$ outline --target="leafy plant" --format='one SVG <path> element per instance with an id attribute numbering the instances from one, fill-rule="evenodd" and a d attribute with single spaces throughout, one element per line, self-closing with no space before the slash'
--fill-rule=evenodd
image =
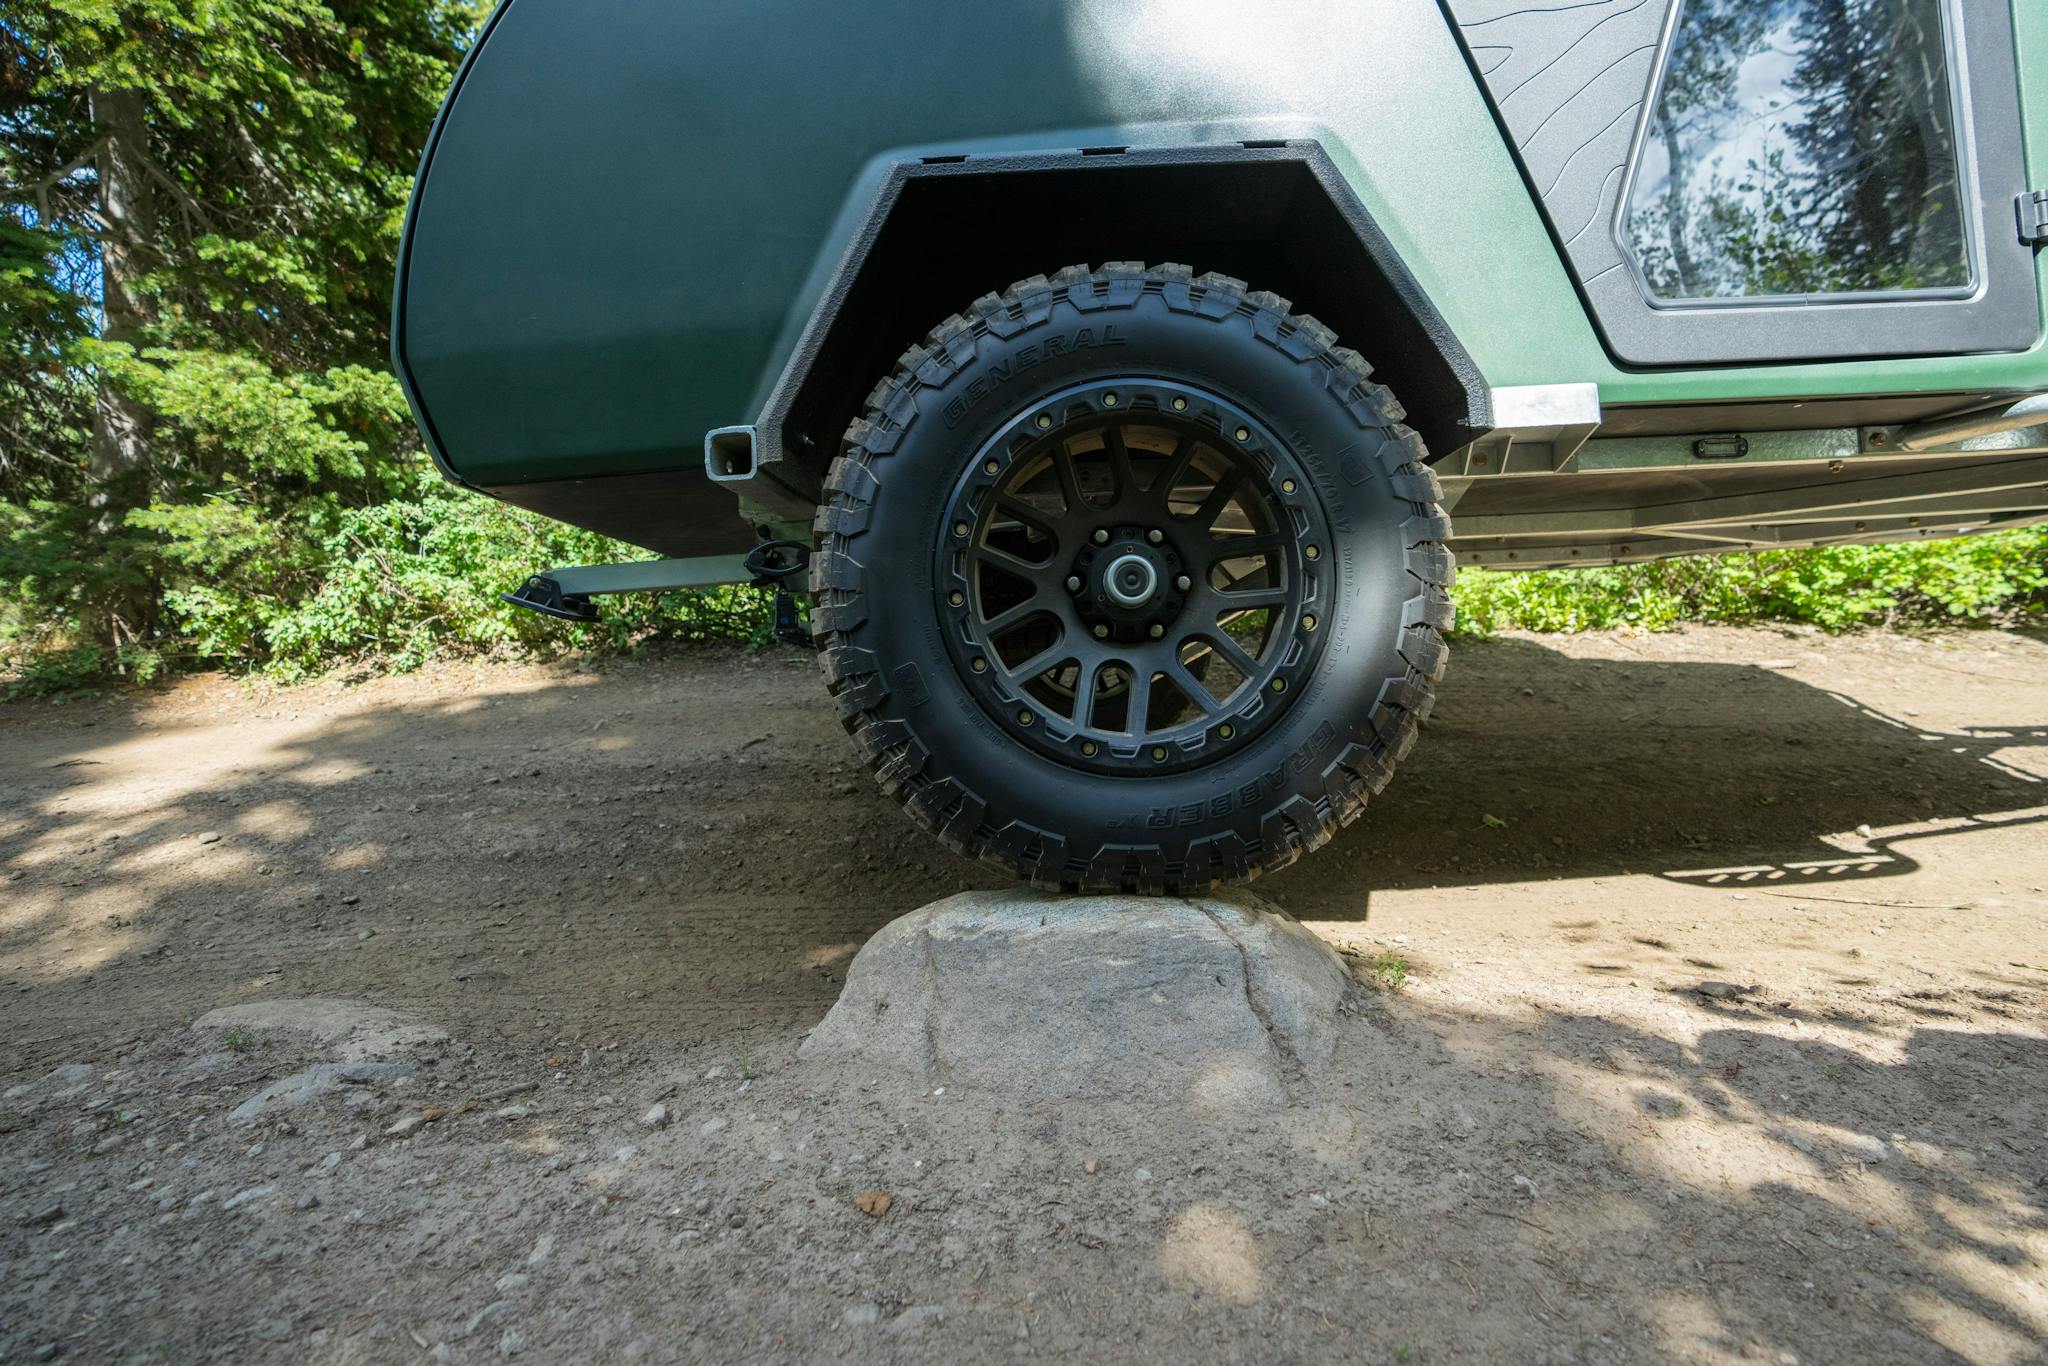
<path id="1" fill-rule="evenodd" d="M 1867 626 L 1964 622 L 2014 624 L 2048 621 L 2048 529 L 2035 528 L 1941 541 L 1718 555 L 1608 568 L 1505 573 L 1483 571 L 1462 573 L 1453 590 L 1459 633 L 1480 637 L 1504 629 L 1565 632 L 1631 627 L 1659 630 L 1690 622 L 1744 624 L 1771 621 L 1811 624 L 1833 632 Z"/>

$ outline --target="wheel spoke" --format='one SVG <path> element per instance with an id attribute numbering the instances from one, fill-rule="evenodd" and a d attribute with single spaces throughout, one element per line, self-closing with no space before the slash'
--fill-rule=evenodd
<path id="1" fill-rule="evenodd" d="M 1087 506 L 1079 488 L 1078 476 L 1071 453 L 1063 442 L 1059 442 L 1052 451 L 1052 461 L 1066 511 L 1065 516 L 1070 519 L 1080 517 Z"/>
<path id="2" fill-rule="evenodd" d="M 1081 727 L 1091 727 L 1094 695 L 1103 665 L 1103 659 L 1092 657 L 1078 661 L 1079 669 L 1074 688 L 1076 700 L 1076 709 L 1072 719 L 1075 725 Z"/>
<path id="3" fill-rule="evenodd" d="M 1126 503 L 1134 499 L 1138 492 L 1135 469 L 1120 427 L 1112 426 L 1105 431 L 1104 437 L 1115 485 L 1115 498 L 1118 503 Z"/>
<path id="4" fill-rule="evenodd" d="M 1283 537 L 1277 533 L 1265 533 L 1248 536 L 1211 537 L 1211 545 L 1215 552 L 1211 560 L 1212 568 L 1234 559 L 1247 558 L 1253 555 L 1279 548 L 1283 543 Z"/>
<path id="5" fill-rule="evenodd" d="M 1126 732 L 1135 737 L 1145 735 L 1152 685 L 1152 669 L 1134 664 L 1131 668 L 1129 690 L 1127 695 Z"/>
<path id="6" fill-rule="evenodd" d="M 1037 594 L 1035 590 L 1031 597 L 986 620 L 983 624 L 983 630 L 992 639 L 1000 635 L 1011 627 L 1035 615 L 1048 614 L 1048 610 L 1037 602 Z"/>
<path id="7" fill-rule="evenodd" d="M 1014 667 L 1004 669 L 1009 676 L 1020 683 L 1031 681 L 1067 657 L 1063 639 Z"/>
<path id="8" fill-rule="evenodd" d="M 1248 679 L 1256 677 L 1258 667 L 1257 661 L 1233 638 L 1220 628 L 1212 634 L 1202 637 L 1211 643 L 1220 655 L 1234 666 L 1242 676 Z"/>
<path id="9" fill-rule="evenodd" d="M 1200 447 L 1200 442 L 1193 434 L 1182 437 L 1171 457 L 1168 467 L 1151 488 L 1158 501 L 1170 507 L 1173 490 L 1187 474 Z"/>
<path id="10" fill-rule="evenodd" d="M 1189 520 L 1197 527 L 1205 530 L 1213 526 L 1217 519 L 1234 496 L 1243 479 L 1241 470 L 1233 468 L 1218 479 L 1211 492 L 1198 507 Z"/>
<path id="11" fill-rule="evenodd" d="M 979 560 L 995 567 L 1038 588 L 1043 588 L 1050 578 L 1057 577 L 1057 568 L 1054 558 L 1041 563 L 1032 563 L 1006 550 L 985 543 L 976 549 Z"/>
<path id="12" fill-rule="evenodd" d="M 1281 587 L 1261 587 L 1252 589 L 1212 590 L 1212 594 L 1219 604 L 1219 610 L 1245 612 L 1265 608 L 1281 607 L 1288 601 L 1288 591 Z"/>
<path id="13" fill-rule="evenodd" d="M 1175 659 L 1169 661 L 1164 671 L 1184 695 L 1207 716 L 1213 716 L 1221 712 L 1221 707 L 1208 690 L 1184 663 Z"/>
<path id="14" fill-rule="evenodd" d="M 995 505 L 996 510 L 1045 533 L 1052 538 L 1057 546 L 1057 519 L 1014 496 L 1007 495 L 997 498 Z"/>

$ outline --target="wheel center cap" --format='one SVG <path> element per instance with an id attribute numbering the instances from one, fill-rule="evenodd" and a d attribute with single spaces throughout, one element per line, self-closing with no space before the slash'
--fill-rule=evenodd
<path id="1" fill-rule="evenodd" d="M 1111 562 L 1105 571 L 1104 590 L 1113 601 L 1125 608 L 1142 607 L 1152 599 L 1158 589 L 1158 572 L 1149 559 L 1137 553 L 1128 553 Z"/>

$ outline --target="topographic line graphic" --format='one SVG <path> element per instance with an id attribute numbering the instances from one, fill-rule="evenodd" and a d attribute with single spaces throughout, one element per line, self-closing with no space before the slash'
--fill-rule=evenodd
<path id="1" fill-rule="evenodd" d="M 1638 100 L 1623 109 L 1604 126 L 1581 143 L 1565 160 L 1551 184 L 1541 196 L 1547 203 L 1556 191 L 1577 158 L 1610 132 L 1623 119 L 1643 107 L 1643 100 Z"/>
<path id="2" fill-rule="evenodd" d="M 1603 218 L 1602 209 L 1608 202 L 1608 188 L 1610 183 L 1625 170 L 1625 165 L 1616 165 L 1603 178 L 1599 194 L 1592 213 L 1584 225 L 1565 242 L 1567 253 L 1587 231 L 1592 229 Z"/>
<path id="3" fill-rule="evenodd" d="M 1642 54 L 1656 51 L 1657 44 L 1652 43 L 1641 46 L 1624 53 L 1595 73 L 1572 95 L 1558 105 L 1518 144 L 1518 150 L 1526 151 L 1530 144 L 1558 114 L 1582 97 L 1602 78 L 1628 61 Z"/>
<path id="4" fill-rule="evenodd" d="M 1582 9 L 1597 8 L 1613 3 L 1615 0 L 1581 0 L 1583 2 L 1556 6 L 1530 6 L 1486 19 L 1461 23 L 1460 28 L 1468 29 L 1480 27 L 1529 14 L 1542 14 L 1563 13 Z"/>
<path id="5" fill-rule="evenodd" d="M 1479 64 L 1481 76 L 1489 76 L 1513 58 L 1516 49 L 1508 46 L 1490 45 L 1486 46 L 1474 46 L 1470 50 L 1475 62 Z M 1497 53 L 1502 55 L 1489 66 L 1482 58 L 1480 54 Z"/>
<path id="6" fill-rule="evenodd" d="M 1535 80 L 1574 52 L 1606 24 L 1625 17 L 1644 7 L 1651 0 L 1636 0 L 1629 8 L 1606 15 L 1581 33 L 1547 62 L 1527 76 L 1511 90 L 1499 96 L 1499 101 L 1504 108 L 1508 101 Z"/>

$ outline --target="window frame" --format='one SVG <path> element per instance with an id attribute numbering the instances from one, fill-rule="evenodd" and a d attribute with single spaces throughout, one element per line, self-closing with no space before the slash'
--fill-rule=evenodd
<path id="1" fill-rule="evenodd" d="M 1628 209 L 1686 0 L 1671 0 L 1607 226 L 1616 261 L 1579 282 L 1609 349 L 1620 363 L 1645 368 L 2024 351 L 2041 338 L 2041 317 L 2033 248 L 2019 239 L 2011 206 L 2026 184 L 2012 13 L 2009 0 L 1941 0 L 1970 283 L 1928 289 L 1660 300 L 1653 294 L 1624 232 Z"/>
<path id="2" fill-rule="evenodd" d="M 1973 115 L 1968 98 L 1968 60 L 1960 40 L 1959 0 L 1935 0 L 1941 29 L 1946 94 L 1955 138 L 1956 182 L 1967 283 L 1910 289 L 1851 290 L 1786 294 L 1751 294 L 1673 298 L 1658 295 L 1649 282 L 1627 228 L 1634 195 L 1687 0 L 1675 0 L 1667 16 L 1651 80 L 1629 152 L 1611 225 L 1614 241 L 1645 300 L 1658 310 L 1748 306 L 1796 307 L 1903 300 L 1971 299 L 1985 289 L 1987 276 L 1982 227 L 1972 186 L 1978 183 Z"/>

